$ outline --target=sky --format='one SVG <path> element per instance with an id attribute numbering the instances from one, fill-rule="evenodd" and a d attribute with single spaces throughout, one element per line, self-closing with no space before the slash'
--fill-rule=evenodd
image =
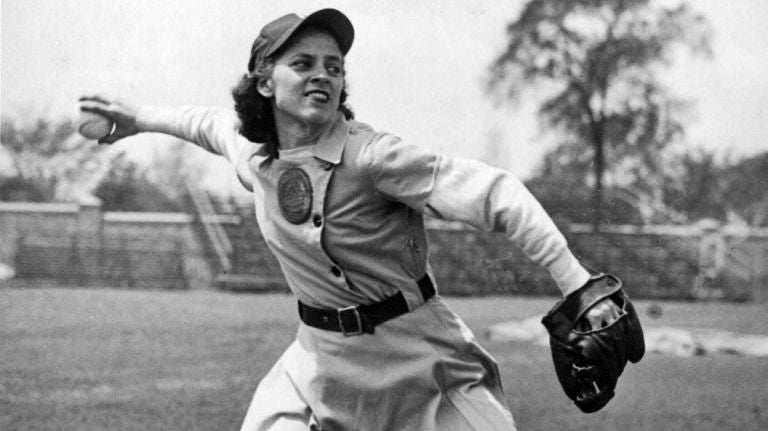
<path id="1" fill-rule="evenodd" d="M 336 7 L 348 15 L 356 29 L 356 39 L 347 59 L 349 99 L 358 119 L 408 140 L 457 157 L 485 158 L 492 153 L 486 142 L 500 142 L 503 149 L 495 162 L 522 177 L 530 176 L 546 148 L 538 134 L 534 104 L 530 101 L 502 104 L 484 91 L 488 66 L 503 47 L 506 24 L 515 19 L 525 2 L 489 0 L 343 0 L 319 2 L 304 0 L 1 0 L 2 28 L 0 96 L 3 115 L 73 117 L 78 96 L 98 92 L 127 99 L 139 104 L 165 105 L 189 104 L 231 106 L 230 89 L 245 70 L 251 43 L 263 24 L 290 11 L 305 14 L 324 7 Z M 761 0 L 688 0 L 693 7 L 708 18 L 714 29 L 714 58 L 707 60 L 681 55 L 663 77 L 675 92 L 696 103 L 687 132 L 692 149 L 698 146 L 743 157 L 768 150 L 768 48 L 768 2 Z M 148 136 L 127 139 L 117 144 L 135 153 L 153 154 Z"/>

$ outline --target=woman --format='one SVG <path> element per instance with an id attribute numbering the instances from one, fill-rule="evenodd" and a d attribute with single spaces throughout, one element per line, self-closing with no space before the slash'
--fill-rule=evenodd
<path id="1" fill-rule="evenodd" d="M 254 193 L 257 220 L 269 247 L 280 263 L 288 283 L 299 302 L 300 323 L 297 338 L 259 384 L 241 429 L 245 430 L 510 430 L 515 424 L 506 406 L 496 363 L 477 343 L 467 326 L 437 296 L 428 260 L 423 215 L 466 222 L 485 230 L 503 232 L 532 259 L 548 269 L 565 295 L 585 284 L 590 276 L 568 249 L 565 240 L 546 213 L 520 182 L 507 173 L 473 161 L 443 157 L 353 120 L 346 104 L 344 58 L 353 43 L 354 29 L 342 12 L 326 8 L 303 18 L 290 14 L 265 25 L 253 44 L 246 74 L 233 91 L 237 116 L 227 110 L 196 107 L 168 108 L 136 107 L 101 96 L 82 97 L 81 108 L 111 117 L 118 124 L 113 133 L 99 142 L 110 143 L 140 132 L 163 132 L 190 141 L 231 161 L 242 184 Z M 615 307 L 604 305 L 593 324 L 616 317 Z"/>

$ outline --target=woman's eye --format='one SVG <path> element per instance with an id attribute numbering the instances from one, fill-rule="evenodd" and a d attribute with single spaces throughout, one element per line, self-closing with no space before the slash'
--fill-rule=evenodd
<path id="1" fill-rule="evenodd" d="M 310 67 L 310 65 L 309 61 L 304 60 L 300 60 L 293 63 L 293 67 L 297 69 L 306 69 Z"/>
<path id="2" fill-rule="evenodd" d="M 338 66 L 330 66 L 327 68 L 329 73 L 335 76 L 337 76 L 341 74 L 342 72 L 342 68 Z"/>

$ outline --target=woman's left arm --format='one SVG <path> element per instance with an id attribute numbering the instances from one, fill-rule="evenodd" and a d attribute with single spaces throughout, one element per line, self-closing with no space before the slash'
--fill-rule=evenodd
<path id="1" fill-rule="evenodd" d="M 414 145 L 407 144 L 392 136 L 386 135 L 374 143 L 363 153 L 377 188 L 386 194 L 428 215 L 441 219 L 465 222 L 481 230 L 503 233 L 531 259 L 548 270 L 565 296 L 586 284 L 590 276 L 569 249 L 565 238 L 548 214 L 520 180 L 509 172 L 472 160 L 447 157 Z"/>

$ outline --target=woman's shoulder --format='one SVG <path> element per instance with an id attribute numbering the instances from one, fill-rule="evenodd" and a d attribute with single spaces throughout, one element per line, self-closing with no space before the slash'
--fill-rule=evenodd
<path id="1" fill-rule="evenodd" d="M 396 138 L 393 134 L 385 131 L 377 130 L 369 124 L 352 119 L 353 120 L 348 120 L 349 126 L 349 135 L 354 138 L 349 140 L 353 146 L 354 145 L 361 147 L 376 143 L 386 138 Z"/>
<path id="2" fill-rule="evenodd" d="M 347 120 L 349 125 L 349 129 L 351 134 L 372 133 L 376 132 L 372 126 L 368 124 L 354 119 L 349 119 L 351 120 Z"/>

